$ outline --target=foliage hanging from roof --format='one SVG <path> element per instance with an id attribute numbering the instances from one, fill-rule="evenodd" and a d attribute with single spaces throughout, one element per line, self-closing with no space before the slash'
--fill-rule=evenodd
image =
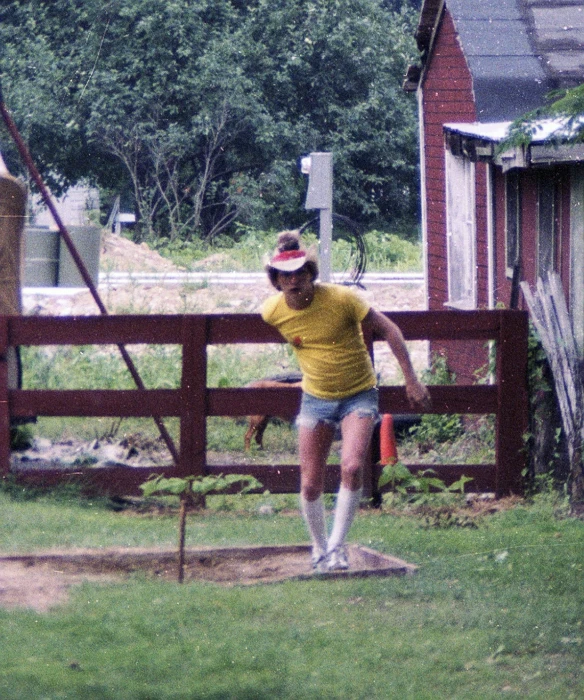
<path id="1" fill-rule="evenodd" d="M 551 144 L 560 144 L 570 145 L 584 142 L 584 83 L 574 88 L 565 88 L 552 91 L 547 95 L 548 104 L 526 113 L 514 121 L 509 128 L 507 137 L 499 145 L 497 151 L 501 152 L 513 147 L 530 145 L 535 138 L 542 139 L 542 132 L 546 132 L 545 141 Z"/>

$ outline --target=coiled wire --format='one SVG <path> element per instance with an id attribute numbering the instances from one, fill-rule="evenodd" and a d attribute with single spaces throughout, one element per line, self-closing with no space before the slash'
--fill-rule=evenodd
<path id="1" fill-rule="evenodd" d="M 367 249 L 362 227 L 347 216 L 332 213 L 333 222 L 332 241 L 335 242 L 335 223 L 339 224 L 337 230 L 342 228 L 342 233 L 336 235 L 336 239 L 348 239 L 351 246 L 351 252 L 350 256 L 351 268 L 348 272 L 348 277 L 341 280 L 341 283 L 347 285 L 355 285 L 363 289 L 364 287 L 361 281 L 367 266 Z M 318 238 L 320 217 L 317 215 L 308 221 L 300 227 L 299 231 L 301 235 L 308 230 L 314 231 Z"/>

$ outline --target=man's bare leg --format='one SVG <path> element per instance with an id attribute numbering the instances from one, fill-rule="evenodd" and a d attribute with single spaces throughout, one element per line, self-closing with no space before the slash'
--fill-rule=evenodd
<path id="1" fill-rule="evenodd" d="M 301 475 L 301 510 L 310 534 L 313 548 L 312 560 L 314 568 L 324 572 L 327 548 L 325 512 L 323 494 L 326 463 L 334 435 L 334 428 L 320 422 L 315 428 L 299 426 L 299 451 Z"/>
<path id="2" fill-rule="evenodd" d="M 369 456 L 370 444 L 376 418 L 359 416 L 359 412 L 354 412 L 345 417 L 342 423 L 341 484 L 338 492 L 332 531 L 328 541 L 329 570 L 348 568 L 348 562 L 343 547 L 345 539 L 348 533 L 361 500 L 363 468 Z"/>

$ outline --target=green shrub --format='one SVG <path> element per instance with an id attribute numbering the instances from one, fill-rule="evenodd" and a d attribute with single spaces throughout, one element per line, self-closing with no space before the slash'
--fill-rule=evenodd
<path id="1" fill-rule="evenodd" d="M 213 260 L 207 260 L 205 269 L 217 272 L 240 271 L 263 271 L 263 256 L 274 249 L 277 235 L 277 231 L 260 231 L 250 227 L 239 226 L 236 238 L 223 236 L 217 237 L 212 245 L 201 241 L 191 241 L 187 242 L 159 240 L 152 246 L 162 255 L 170 259 L 178 266 L 193 270 L 202 269 L 199 264 L 201 260 L 213 256 Z M 418 243 L 414 243 L 396 234 L 377 231 L 370 231 L 364 236 L 367 253 L 367 271 L 420 271 L 422 267 L 421 248 Z M 334 271 L 342 271 L 350 269 L 354 263 L 356 247 L 345 233 L 338 227 L 333 231 L 332 262 Z M 317 236 L 313 231 L 307 231 L 304 235 L 304 240 L 307 246 L 317 242 Z"/>
<path id="2" fill-rule="evenodd" d="M 461 435 L 463 431 L 462 417 L 457 414 L 448 414 L 444 415 L 434 414 L 426 414 L 421 417 L 421 422 L 410 429 L 410 434 L 413 440 L 419 444 L 423 449 L 429 450 L 436 444 L 455 441 Z M 450 385 L 455 383 L 455 376 L 448 367 L 446 356 L 434 355 L 430 368 L 423 373 L 422 380 L 429 385 Z"/>
<path id="3" fill-rule="evenodd" d="M 402 272 L 418 271 L 422 270 L 422 251 L 420 245 L 407 240 L 395 234 L 376 231 L 371 231 L 365 235 L 368 258 L 368 269 L 372 271 L 381 271 L 390 270 Z"/>
<path id="4" fill-rule="evenodd" d="M 463 494 L 467 483 L 473 479 L 462 475 L 459 480 L 448 487 L 443 480 L 436 476 L 436 472 L 431 469 L 418 470 L 415 474 L 399 461 L 393 464 L 385 465 L 378 481 L 378 489 L 388 487 L 391 492 L 408 501 L 418 505 L 431 501 L 435 493 L 448 494 L 456 493 Z"/>

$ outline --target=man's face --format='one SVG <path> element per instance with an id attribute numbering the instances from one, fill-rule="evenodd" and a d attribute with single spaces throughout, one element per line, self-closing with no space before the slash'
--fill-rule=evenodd
<path id="1" fill-rule="evenodd" d="M 286 272 L 278 271 L 277 284 L 286 296 L 304 298 L 312 293 L 313 283 L 311 272 L 305 267 L 303 267 L 298 270 L 291 272 Z"/>

